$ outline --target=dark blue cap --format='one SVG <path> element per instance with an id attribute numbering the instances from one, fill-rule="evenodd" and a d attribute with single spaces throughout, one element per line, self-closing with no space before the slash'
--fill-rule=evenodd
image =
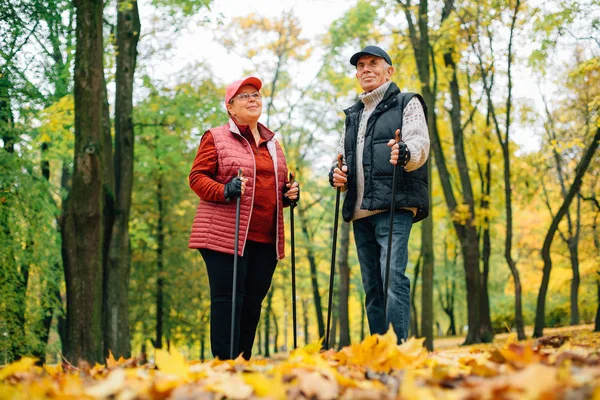
<path id="1" fill-rule="evenodd" d="M 377 46 L 366 46 L 363 50 L 353 55 L 350 60 L 350 64 L 356 67 L 358 62 L 359 58 L 365 55 L 371 55 L 383 58 L 389 65 L 393 65 L 391 59 L 387 53 L 381 48 Z"/>

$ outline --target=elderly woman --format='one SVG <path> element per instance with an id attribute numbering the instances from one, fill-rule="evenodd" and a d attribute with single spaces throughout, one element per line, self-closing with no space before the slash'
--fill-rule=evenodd
<path id="1" fill-rule="evenodd" d="M 286 161 L 281 147 L 275 138 L 275 134 L 258 121 L 262 111 L 261 81 L 253 76 L 233 83 L 226 88 L 225 103 L 230 118 L 227 124 L 213 128 L 204 133 L 189 176 L 189 185 L 200 198 L 189 243 L 190 248 L 199 249 L 206 265 L 210 287 L 211 309 L 210 337 L 213 355 L 221 359 L 230 359 L 230 344 L 236 205 L 236 198 L 241 197 L 238 264 L 234 338 L 234 357 L 241 353 L 246 360 L 250 358 L 261 310 L 261 304 L 269 289 L 277 262 L 284 257 L 284 237 L 283 208 L 299 198 L 299 187 L 297 182 L 288 182 Z M 242 177 L 237 176 L 239 167 L 244 172 Z"/>

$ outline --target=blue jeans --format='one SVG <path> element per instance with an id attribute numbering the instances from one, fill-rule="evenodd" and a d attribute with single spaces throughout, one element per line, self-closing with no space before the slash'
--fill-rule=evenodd
<path id="1" fill-rule="evenodd" d="M 384 309 L 384 288 L 389 226 L 389 211 L 353 221 L 354 236 L 360 265 L 363 284 L 366 296 L 365 305 L 371 334 L 384 334 L 391 323 L 400 342 L 407 339 L 410 316 L 410 281 L 405 272 L 408 260 L 408 244 L 413 218 L 413 213 L 407 210 L 396 210 L 394 214 L 394 223 L 392 237 L 392 251 L 390 263 L 390 278 L 387 303 L 387 321 Z"/>

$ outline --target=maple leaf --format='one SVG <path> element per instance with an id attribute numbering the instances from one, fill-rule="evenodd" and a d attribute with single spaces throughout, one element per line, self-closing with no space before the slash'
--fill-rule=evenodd
<path id="1" fill-rule="evenodd" d="M 117 366 L 117 362 L 114 357 L 111 351 L 109 349 L 109 355 L 107 359 L 106 360 L 106 364 L 107 368 L 111 369 L 116 367 Z"/>
<path id="2" fill-rule="evenodd" d="M 539 362 L 541 359 L 540 355 L 534 351 L 532 346 L 526 345 L 514 344 L 510 344 L 507 349 L 503 349 L 499 350 L 502 355 L 506 361 L 510 362 L 515 367 L 520 369 L 525 367 L 526 365 L 534 363 Z"/>
<path id="3" fill-rule="evenodd" d="M 256 373 L 243 374 L 244 381 L 253 388 L 254 394 L 261 397 L 265 397 L 267 396 L 274 399 L 286 399 L 286 391 L 281 379 L 276 378 L 270 378 L 264 375 Z"/>
<path id="4" fill-rule="evenodd" d="M 169 352 L 161 349 L 156 349 L 156 365 L 158 369 L 167 374 L 176 376 L 185 380 L 189 380 L 189 367 L 182 354 L 178 352 L 175 346 L 171 346 Z"/>
<path id="5" fill-rule="evenodd" d="M 0 382 L 8 377 L 20 372 L 25 372 L 29 370 L 33 366 L 34 366 L 37 359 L 28 357 L 24 357 L 17 361 L 12 363 L 5 367 L 0 370 Z"/>
<path id="6" fill-rule="evenodd" d="M 233 375 L 222 373 L 216 373 L 208 378 L 205 388 L 206 390 L 221 394 L 230 399 L 244 399 L 252 395 L 253 390 L 252 386 L 246 384 L 242 378 L 238 375 Z"/>
<path id="7" fill-rule="evenodd" d="M 96 398 L 106 398 L 115 395 L 121 391 L 125 387 L 126 379 L 126 372 L 122 369 L 116 369 L 108 375 L 106 379 L 95 385 L 86 389 L 85 392 L 86 395 Z"/>

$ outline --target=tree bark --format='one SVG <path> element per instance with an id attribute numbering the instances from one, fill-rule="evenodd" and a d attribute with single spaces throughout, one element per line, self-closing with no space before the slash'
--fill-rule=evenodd
<path id="1" fill-rule="evenodd" d="M 277 316 L 273 308 L 271 306 L 271 316 L 273 321 L 274 331 L 274 335 L 273 352 L 274 354 L 278 352 L 278 347 L 277 347 L 279 336 L 279 325 L 277 320 Z"/>
<path id="2" fill-rule="evenodd" d="M 300 204 L 297 206 L 298 214 L 300 219 L 302 231 L 308 244 L 306 250 L 310 268 L 312 289 L 313 293 L 313 299 L 315 307 L 315 311 L 318 327 L 319 337 L 325 337 L 325 327 L 322 308 L 320 291 L 319 290 L 317 274 L 317 266 L 313 248 L 311 247 L 312 239 L 308 229 L 308 222 L 303 208 Z"/>
<path id="3" fill-rule="evenodd" d="M 164 309 L 164 288 L 165 284 L 164 279 L 165 275 L 163 254 L 164 256 L 164 209 L 162 187 L 162 176 L 159 171 L 159 175 L 157 183 L 157 206 L 158 210 L 157 231 L 157 282 L 156 305 L 156 335 L 154 347 L 158 349 L 162 348 L 164 321 L 165 316 Z"/>
<path id="4" fill-rule="evenodd" d="M 82 359 L 92 362 L 103 361 L 102 324 L 102 214 L 103 210 L 102 187 L 102 103 L 103 47 L 102 28 L 103 0 L 75 0 L 77 24 L 76 31 L 77 40 L 74 75 L 75 130 L 74 172 L 71 192 L 67 201 L 67 211 L 63 218 L 62 235 L 62 249 L 67 291 L 67 340 L 64 355 L 70 362 L 75 364 Z"/>
<path id="5" fill-rule="evenodd" d="M 597 279 L 597 305 L 598 303 L 595 319 L 595 326 L 594 331 L 596 332 L 600 332 L 600 273 L 598 273 L 599 277 Z"/>
<path id="6" fill-rule="evenodd" d="M 304 299 L 302 299 L 303 313 L 303 325 L 304 333 L 305 345 L 306 345 L 310 344 L 309 327 L 308 305 L 308 300 Z"/>
<path id="7" fill-rule="evenodd" d="M 421 252 L 423 263 L 421 303 L 421 335 L 425 337 L 425 346 L 429 351 L 433 351 L 433 340 L 434 334 L 433 330 L 434 310 L 433 306 L 434 290 L 433 284 L 434 280 L 434 250 L 433 227 L 433 203 L 431 190 L 428 190 L 430 209 L 429 217 L 422 222 L 421 229 L 422 229 L 421 236 L 422 243 Z M 432 168 L 431 163 L 428 163 L 428 181 L 432 183 Z M 412 284 L 416 285 L 416 281 Z"/>
<path id="8" fill-rule="evenodd" d="M 140 25 L 137 1 L 117 0 L 116 69 L 115 128 L 115 219 L 112 231 L 105 286 L 107 297 L 105 301 L 106 324 L 105 329 L 105 349 L 111 349 L 115 356 L 123 355 L 127 359 L 131 354 L 129 332 L 128 301 L 130 265 L 129 219 L 133 181 L 134 151 L 133 98 L 133 89 Z"/>
<path id="9" fill-rule="evenodd" d="M 579 319 L 578 294 L 580 283 L 579 261 L 578 252 L 579 239 L 581 224 L 581 200 L 579 196 L 577 199 L 576 226 L 574 235 L 569 239 L 568 244 L 569 251 L 573 274 L 570 290 L 570 309 L 571 313 L 570 320 L 570 325 L 579 325 Z"/>
<path id="10" fill-rule="evenodd" d="M 506 130 L 504 139 L 498 137 L 502 146 L 504 162 L 504 181 L 507 227 L 505 242 L 505 257 L 514 280 L 515 288 L 515 321 L 519 340 L 525 340 L 524 323 L 522 313 L 522 290 L 519 272 L 517 268 L 516 263 L 512 257 L 512 243 L 513 229 L 512 206 L 512 199 L 510 161 L 509 142 L 510 116 L 512 105 L 512 66 L 513 56 L 512 49 L 515 27 L 521 1 L 517 0 L 512 17 L 508 50 L 508 91 L 506 107 Z"/>
<path id="11" fill-rule="evenodd" d="M 487 213 L 484 218 L 484 225 L 482 235 L 482 259 L 483 269 L 481 279 L 482 279 L 481 288 L 481 295 L 483 299 L 482 305 L 485 309 L 481 317 L 489 319 L 485 323 L 491 326 L 491 322 L 489 304 L 489 300 L 488 283 L 490 267 L 491 247 L 491 222 Z M 485 175 L 485 179 L 482 179 L 482 191 L 485 195 L 482 198 L 481 209 L 489 209 L 489 199 L 491 199 L 491 152 L 489 149 L 486 153 L 487 162 Z"/>
<path id="12" fill-rule="evenodd" d="M 417 311 L 415 298 L 416 296 L 416 291 L 417 283 L 419 278 L 422 255 L 421 254 L 415 265 L 414 274 L 414 278 L 411 286 L 410 297 L 410 306 L 411 310 L 410 319 L 411 336 L 419 337 L 419 329 L 418 320 L 419 320 Z"/>
<path id="13" fill-rule="evenodd" d="M 350 238 L 350 224 L 344 221 L 341 225 L 340 237 L 339 258 L 338 264 L 340 272 L 339 289 L 339 311 L 340 325 L 339 346 L 342 347 L 350 345 L 349 301 L 350 279 L 350 268 L 348 259 Z"/>
<path id="14" fill-rule="evenodd" d="M 272 308 L 273 289 L 272 287 L 269 291 L 267 298 L 267 307 L 265 311 L 264 318 L 265 329 L 264 352 L 265 357 L 270 357 L 270 319 Z"/>
<path id="15" fill-rule="evenodd" d="M 542 280 L 538 296 L 534 332 L 534 337 L 542 337 L 545 324 L 545 303 L 552 266 L 552 262 L 550 254 L 551 245 L 559 224 L 562 218 L 567 211 L 574 197 L 579 191 L 583 177 L 591 161 L 600 141 L 600 128 L 598 128 L 592 142 L 584 154 L 576 169 L 576 175 L 572 184 L 559 210 L 553 219 L 546 235 L 541 253 L 544 264 Z"/>
<path id="16" fill-rule="evenodd" d="M 11 214 L 10 210 L 13 206 L 14 201 L 18 199 L 18 194 L 12 192 L 10 188 L 18 177 L 11 173 L 11 178 L 7 182 L 0 186 L 1 199 L 0 206 L 0 242 L 6 245 L 0 255 L 0 264 L 2 271 L 0 275 L 0 285 L 4 288 L 5 297 L 0 304 L 0 314 L 2 318 L 3 328 L 7 335 L 8 343 L 8 356 L 7 360 L 18 359 L 26 354 L 25 329 L 26 295 L 27 289 L 28 267 L 24 265 L 19 267 L 14 249 L 18 239 L 13 237 Z M 15 153 L 15 146 L 17 135 L 14 125 L 14 120 L 11 103 L 11 92 L 12 84 L 6 68 L 0 72 L 0 138 L 3 142 L 3 151 L 7 153 L 5 156 L 8 161 L 9 169 L 18 168 L 18 157 Z"/>
<path id="17" fill-rule="evenodd" d="M 469 206 L 470 216 L 464 225 L 454 220 L 453 224 L 461 243 L 467 290 L 467 301 L 469 332 L 464 344 L 481 343 L 481 333 L 480 316 L 481 312 L 480 291 L 479 249 L 476 230 L 473 224 L 474 218 L 474 206 L 470 180 L 468 173 L 462 140 L 460 120 L 460 98 L 456 73 L 451 56 L 446 55 L 445 60 L 448 66 L 452 67 L 453 75 L 450 84 L 451 90 L 452 108 L 451 115 L 457 164 L 459 169 L 464 201 Z M 436 66 L 430 63 L 431 46 L 429 42 L 428 27 L 428 0 L 421 0 L 418 7 L 418 31 L 414 23 L 410 8 L 405 2 L 398 1 L 403 8 L 406 16 L 409 28 L 409 35 L 417 64 L 419 76 L 423 90 L 423 97 L 428 108 L 428 120 L 431 145 L 447 205 L 450 212 L 454 212 L 458 205 L 451 184 L 450 173 L 446 164 L 436 123 L 435 104 L 435 85 L 432 89 L 430 66 Z M 442 21 L 449 16 L 454 7 L 453 0 L 447 0 L 444 8 Z"/>

